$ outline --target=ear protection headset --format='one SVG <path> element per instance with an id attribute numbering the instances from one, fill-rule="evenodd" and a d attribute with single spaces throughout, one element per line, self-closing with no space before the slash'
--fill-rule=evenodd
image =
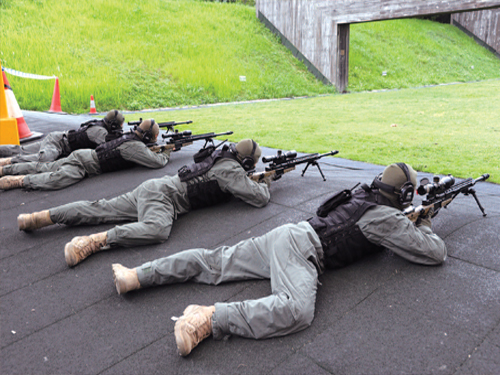
<path id="1" fill-rule="evenodd" d="M 407 205 L 411 203 L 413 199 L 415 191 L 415 188 L 411 180 L 409 169 L 405 163 L 397 163 L 397 166 L 402 169 L 405 174 L 407 181 L 398 189 L 391 185 L 386 184 L 381 181 L 382 173 L 373 181 L 373 186 L 388 193 L 395 194 L 398 196 L 398 202 L 403 206 Z"/>
<path id="2" fill-rule="evenodd" d="M 253 139 L 252 141 L 252 151 L 250 155 L 249 156 L 245 156 L 240 162 L 245 171 L 253 170 L 255 163 L 254 157 L 257 146 L 257 144 Z M 234 154 L 238 154 L 235 144 L 231 144 L 230 149 Z"/>
<path id="3" fill-rule="evenodd" d="M 114 112 L 114 118 L 113 120 L 108 122 L 106 119 L 106 117 L 104 120 L 109 127 L 111 131 L 116 130 L 121 128 L 121 127 L 118 121 L 117 117 L 119 113 L 119 111 L 115 109 Z"/>
<path id="4" fill-rule="evenodd" d="M 139 126 L 137 126 L 135 130 L 139 132 L 142 136 L 142 141 L 145 143 L 150 143 L 154 136 L 153 131 L 153 127 L 155 124 L 155 120 L 153 119 L 151 119 L 151 124 L 149 128 L 150 129 L 144 130 Z"/>

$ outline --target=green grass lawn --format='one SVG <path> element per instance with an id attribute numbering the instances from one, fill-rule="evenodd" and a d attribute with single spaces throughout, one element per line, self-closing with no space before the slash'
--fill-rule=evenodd
<path id="1" fill-rule="evenodd" d="M 134 110 L 255 99 L 306 96 L 334 93 L 335 89 L 316 80 L 307 70 L 256 17 L 254 6 L 192 0 L 57 0 L 0 0 L 1 36 L 0 57 L 4 66 L 24 72 L 59 77 L 62 109 L 69 113 L 88 113 L 90 95 L 94 95 L 98 112 L 114 108 Z M 414 87 L 439 83 L 500 78 L 500 60 L 455 27 L 418 19 L 407 19 L 351 25 L 349 92 L 379 89 Z M 54 81 L 38 81 L 8 75 L 21 109 L 46 110 L 50 107 Z M 239 76 L 246 76 L 246 81 L 240 81 Z"/>
<path id="2" fill-rule="evenodd" d="M 107 0 L 64 0 L 54 1 L 2 0 L 0 8 L 2 42 L 0 56 L 3 66 L 29 73 L 59 76 L 62 108 L 64 112 L 79 113 L 89 112 L 89 96 L 94 94 L 97 110 L 104 111 L 115 108 L 132 110 L 194 104 L 222 102 L 251 99 L 310 95 L 334 92 L 334 88 L 318 81 L 255 17 L 255 9 L 248 6 L 188 0 L 133 0 L 129 1 Z M 8 76 L 21 108 L 35 110 L 47 110 L 50 106 L 54 82 L 31 80 Z M 247 81 L 240 81 L 240 76 L 245 76 Z"/>
<path id="3" fill-rule="evenodd" d="M 440 174 L 452 174 L 457 177 L 477 177 L 484 173 L 491 173 L 490 181 L 500 183 L 500 79 L 483 82 L 373 93 L 362 93 L 283 101 L 236 105 L 228 105 L 179 111 L 126 115 L 126 121 L 134 120 L 140 117 L 152 117 L 159 121 L 193 119 L 193 124 L 180 126 L 179 130 L 189 129 L 198 133 L 211 131 L 220 132 L 232 130 L 235 134 L 229 139 L 236 141 L 246 138 L 253 138 L 264 146 L 304 152 L 325 152 L 336 149 L 340 151 L 337 157 L 383 165 L 401 161 L 408 162 L 417 170 Z"/>
<path id="4" fill-rule="evenodd" d="M 490 173 L 492 181 L 499 183 L 500 59 L 453 26 L 417 19 L 410 19 L 351 25 L 349 75 L 349 95 L 334 95 L 334 87 L 321 84 L 257 19 L 252 6 L 193 0 L 58 0 L 0 0 L 1 37 L 0 58 L 4 66 L 28 73 L 59 76 L 62 110 L 71 113 L 88 113 L 90 94 L 94 95 L 98 112 L 104 112 L 113 108 L 124 110 L 185 106 L 257 99 L 308 96 L 316 98 L 244 105 L 233 105 L 177 112 L 159 112 L 156 120 L 174 120 L 194 119 L 191 129 L 198 132 L 234 130 L 233 140 L 253 137 L 264 146 L 310 152 L 324 152 L 334 149 L 340 150 L 340 157 L 379 164 L 406 161 L 422 171 L 466 177 Z M 38 81 L 7 75 L 22 109 L 49 110 L 54 81 Z M 480 81 L 484 82 L 420 89 L 406 89 L 441 83 Z M 365 90 L 403 89 L 370 94 Z M 127 116 L 127 120 L 138 119 L 139 115 Z"/>

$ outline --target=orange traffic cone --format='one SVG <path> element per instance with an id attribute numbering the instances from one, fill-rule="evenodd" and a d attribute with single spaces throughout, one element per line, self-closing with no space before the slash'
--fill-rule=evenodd
<path id="1" fill-rule="evenodd" d="M 58 76 L 55 79 L 55 83 L 54 87 L 53 96 L 50 108 L 48 112 L 61 113 L 63 113 L 61 109 L 60 93 Z"/>
<path id="2" fill-rule="evenodd" d="M 4 89 L 4 93 L 0 92 L 0 145 L 13 144 L 20 145 L 17 125 L 17 121 L 9 115 L 7 105 L 5 91 Z M 3 74 L 0 77 L 0 82 L 3 86 L 4 83 L 3 76 L 6 76 Z M 3 73 L 3 67 L 1 72 Z"/>
<path id="3" fill-rule="evenodd" d="M 92 114 L 96 114 L 97 112 L 96 113 L 96 108 L 94 98 L 92 94 L 90 97 L 90 112 L 88 113 Z"/>
<path id="4" fill-rule="evenodd" d="M 31 140 L 35 138 L 39 138 L 43 133 L 36 133 L 31 132 L 24 118 L 13 91 L 8 81 L 4 71 L 2 73 L 4 84 L 5 94 L 9 116 L 15 118 L 17 122 L 19 137 L 20 141 L 22 142 L 27 140 Z"/>

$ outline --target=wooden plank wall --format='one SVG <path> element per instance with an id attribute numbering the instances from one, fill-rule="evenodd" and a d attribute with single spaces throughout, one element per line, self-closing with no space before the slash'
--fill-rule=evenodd
<path id="1" fill-rule="evenodd" d="M 488 46 L 495 50 L 497 54 L 500 54 L 500 9 L 495 9 L 493 10 L 487 10 L 470 12 L 455 14 L 452 15 L 452 24 L 459 26 L 466 30 Z"/>
<path id="2" fill-rule="evenodd" d="M 483 9 L 500 8 L 500 0 L 330 0 L 256 0 L 256 16 L 265 19 L 292 45 L 307 59 L 309 64 L 315 67 L 326 80 L 334 84 L 341 92 L 345 89 L 347 82 L 347 67 L 343 67 L 348 57 L 344 60 L 339 49 L 339 36 L 348 40 L 349 36 L 349 24 L 354 23 L 428 15 L 463 12 L 473 9 Z M 348 44 L 345 52 L 348 53 Z"/>
<path id="3" fill-rule="evenodd" d="M 261 14 L 296 48 L 301 52 L 304 57 L 322 73 L 329 82 L 334 82 L 334 68 L 336 61 L 337 28 L 333 21 L 330 17 L 325 17 L 324 12 L 316 11 L 317 6 L 322 2 L 330 3 L 333 1 L 323 1 L 311 0 L 307 1 L 299 0 L 256 0 L 256 6 L 257 18 Z"/>

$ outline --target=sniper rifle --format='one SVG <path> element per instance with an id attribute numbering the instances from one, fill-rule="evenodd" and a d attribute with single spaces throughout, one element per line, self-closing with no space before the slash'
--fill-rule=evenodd
<path id="1" fill-rule="evenodd" d="M 192 120 L 187 120 L 189 121 L 177 122 L 173 121 L 157 123 L 158 125 L 161 129 L 165 128 L 169 131 L 174 131 L 174 126 L 185 124 L 189 124 L 192 123 Z M 140 120 L 136 121 L 129 121 L 128 124 L 130 126 L 137 126 L 141 124 L 143 120 L 141 117 Z"/>
<path id="2" fill-rule="evenodd" d="M 420 206 L 410 206 L 402 212 L 413 222 L 417 221 L 420 217 L 424 217 L 430 214 L 431 218 L 437 215 L 441 208 L 446 208 L 459 194 L 472 195 L 481 211 L 484 217 L 486 214 L 477 197 L 475 189 L 471 188 L 478 182 L 483 181 L 489 178 L 489 174 L 484 174 L 476 179 L 470 178 L 456 184 L 453 176 L 449 175 L 442 178 L 436 177 L 432 183 L 426 178 L 422 179 L 417 190 L 417 195 L 427 195 Z"/>
<path id="3" fill-rule="evenodd" d="M 325 182 L 326 179 L 317 161 L 318 160 L 326 156 L 336 155 L 340 151 L 331 151 L 323 154 L 315 153 L 303 156 L 297 157 L 297 151 L 289 151 L 284 153 L 279 149 L 275 156 L 267 157 L 262 157 L 263 163 L 271 163 L 265 167 L 265 171 L 256 173 L 253 171 L 248 171 L 248 176 L 255 181 L 260 181 L 269 176 L 273 176 L 273 180 L 277 180 L 282 177 L 283 174 L 294 170 L 296 165 L 307 163 L 306 167 L 303 170 L 301 176 L 303 176 L 310 165 L 316 166 L 318 169 Z"/>
<path id="4" fill-rule="evenodd" d="M 233 132 L 231 131 L 220 133 L 214 133 L 214 132 L 195 135 L 194 136 L 190 130 L 186 130 L 181 132 L 176 131 L 173 133 L 162 134 L 163 139 L 168 139 L 164 144 L 158 144 L 148 145 L 151 151 L 159 153 L 166 150 L 179 151 L 182 147 L 190 145 L 195 141 L 201 140 L 205 140 L 205 148 L 209 142 L 210 143 L 213 144 L 213 138 L 220 136 L 233 134 Z"/>

